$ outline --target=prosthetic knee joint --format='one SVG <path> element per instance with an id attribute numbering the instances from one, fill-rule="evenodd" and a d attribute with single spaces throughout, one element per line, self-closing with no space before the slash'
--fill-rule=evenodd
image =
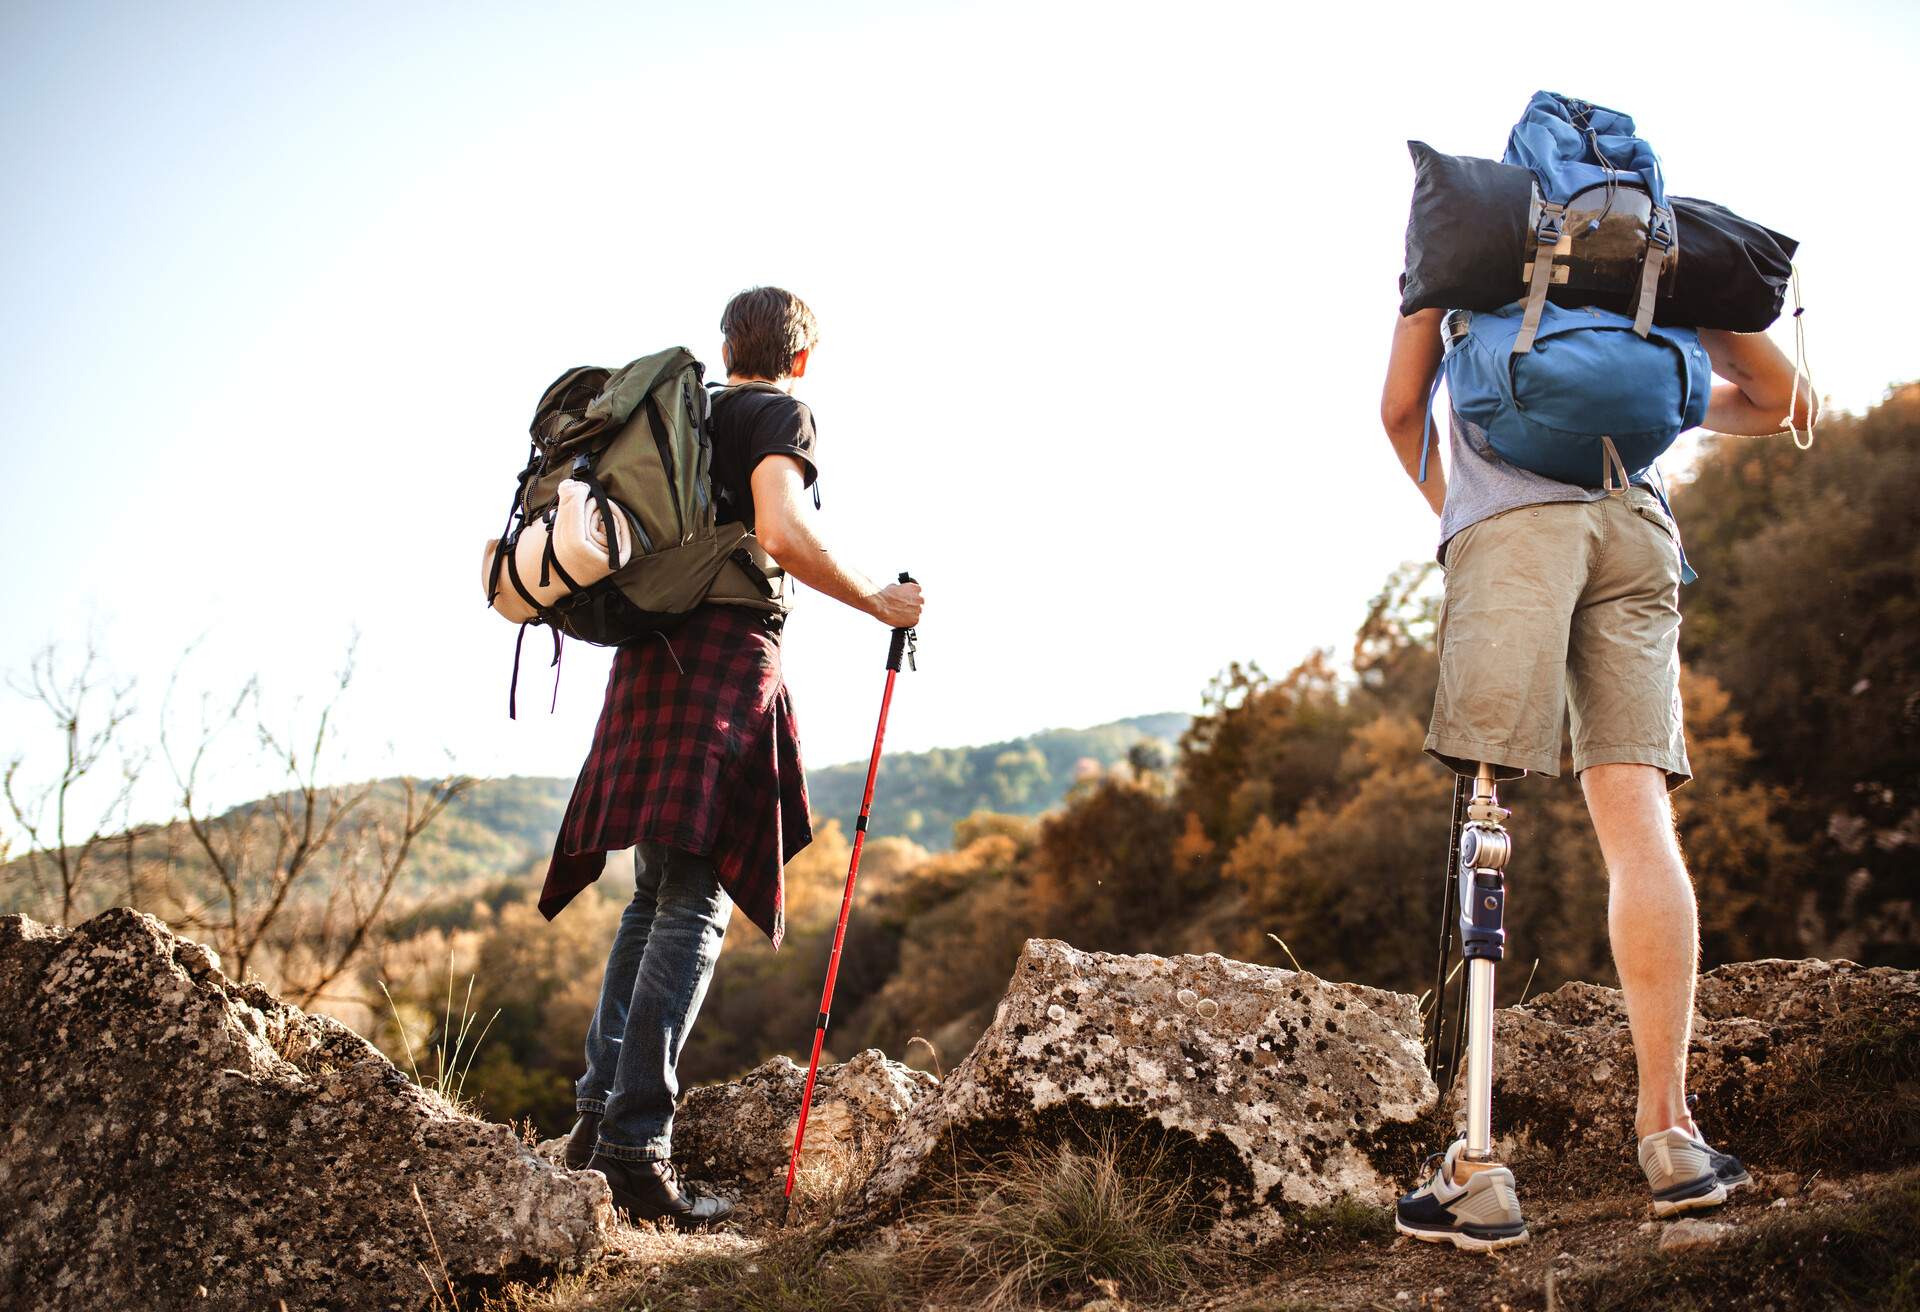
<path id="1" fill-rule="evenodd" d="M 1480 762 L 1461 837 L 1458 882 L 1459 928 L 1468 977 L 1465 1025 L 1468 1045 L 1466 1106 L 1467 1128 L 1464 1157 L 1482 1163 L 1491 1159 L 1491 1102 L 1493 1023 L 1496 965 L 1504 956 L 1504 871 L 1511 853 L 1511 838 L 1502 823 L 1511 813 L 1498 805 L 1492 765 Z"/>

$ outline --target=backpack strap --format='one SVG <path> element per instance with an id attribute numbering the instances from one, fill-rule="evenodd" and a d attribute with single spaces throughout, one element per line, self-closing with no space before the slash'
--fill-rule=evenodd
<path id="1" fill-rule="evenodd" d="M 499 537 L 489 579 L 487 604 L 491 607 L 499 591 L 503 564 L 510 553 L 514 536 L 513 527 L 516 518 L 523 517 L 523 499 L 529 478 L 537 476 L 542 460 L 542 454 L 537 444 L 531 447 L 529 461 L 518 477 L 514 496 L 510 503 L 505 525 Z"/>
<path id="2" fill-rule="evenodd" d="M 675 489 L 674 500 L 676 515 L 680 514 L 680 500 L 678 494 L 679 472 L 676 467 L 669 430 L 661 410 L 653 394 L 649 392 L 642 400 L 642 405 L 654 444 L 669 485 Z M 685 536 L 685 526 L 683 521 L 679 526 L 681 537 Z"/>
<path id="3" fill-rule="evenodd" d="M 1540 218 L 1535 232 L 1536 250 L 1532 265 L 1525 311 L 1521 328 L 1512 345 L 1512 354 L 1522 354 L 1531 352 L 1539 326 L 1551 281 L 1555 255 L 1562 232 L 1565 208 L 1560 202 L 1542 201 Z"/>
<path id="4" fill-rule="evenodd" d="M 1677 231 L 1672 210 L 1657 206 L 1650 217 L 1648 247 L 1644 258 L 1633 329 L 1642 338 L 1648 337 L 1652 323 L 1658 286 L 1666 262 L 1671 256 L 1677 243 Z"/>
<path id="5" fill-rule="evenodd" d="M 549 584 L 551 575 L 556 573 L 569 592 L 580 592 L 583 586 L 572 578 L 564 568 L 558 558 L 551 530 L 543 553 L 541 583 L 543 587 Z"/>
<path id="6" fill-rule="evenodd" d="M 520 670 L 522 650 L 526 630 L 533 625 L 547 622 L 543 617 L 523 622 L 520 626 L 516 638 L 513 667 L 510 679 L 509 702 L 509 719 L 517 719 L 517 688 Z M 550 666 L 556 670 L 551 713 L 557 708 L 557 693 L 564 635 L 555 626 L 552 630 L 554 642 L 554 653 Z"/>
<path id="7" fill-rule="evenodd" d="M 1631 484 L 1631 475 L 1610 435 L 1601 435 L 1602 448 L 1603 490 L 1610 496 L 1624 496 Z"/>
<path id="8" fill-rule="evenodd" d="M 1445 364 L 1444 360 L 1436 368 L 1434 378 L 1430 386 L 1424 417 L 1423 436 L 1418 483 L 1424 485 L 1427 480 L 1429 460 L 1432 445 L 1433 431 L 1433 408 L 1441 380 L 1445 372 Z"/>
<path id="9" fill-rule="evenodd" d="M 589 500 L 597 506 L 605 535 L 609 569 L 619 569 L 618 542 L 610 500 L 603 485 L 594 471 L 591 459 L 583 453 L 574 459 L 570 473 L 572 478 L 585 484 L 588 489 Z M 647 549 L 652 549 L 649 541 Z"/>
<path id="10" fill-rule="evenodd" d="M 507 577 L 513 588 L 536 614 L 543 617 L 547 614 L 548 607 L 535 597 L 524 581 L 518 569 L 517 558 L 517 535 L 512 543 L 504 544 L 502 549 L 504 556 Z"/>
<path id="11" fill-rule="evenodd" d="M 1441 333 L 1446 353 L 1437 367 L 1429 389 L 1429 394 L 1423 420 L 1423 436 L 1418 481 L 1422 486 L 1426 482 L 1433 439 L 1433 409 L 1440 384 L 1446 373 L 1447 359 L 1452 354 L 1455 344 L 1470 332 L 1472 312 L 1455 309 L 1448 311 L 1442 320 Z"/>

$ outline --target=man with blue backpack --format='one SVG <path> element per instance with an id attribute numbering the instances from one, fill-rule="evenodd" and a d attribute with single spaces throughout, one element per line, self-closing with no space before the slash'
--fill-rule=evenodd
<path id="1" fill-rule="evenodd" d="M 1609 930 L 1637 1057 L 1639 1159 L 1660 1217 L 1715 1206 L 1749 1177 L 1737 1159 L 1708 1147 L 1688 1108 L 1686 1070 L 1698 948 L 1696 904 L 1666 794 L 1690 778 L 1678 684 L 1679 585 L 1692 576 L 1653 461 L 1688 427 L 1759 437 L 1812 424 L 1811 388 L 1761 330 L 1780 312 L 1794 244 L 1706 202 L 1666 196 L 1657 160 L 1626 115 L 1542 91 L 1513 130 L 1504 162 L 1448 157 L 1411 142 L 1418 174 L 1402 297 L 1381 408 L 1394 449 L 1439 520 L 1445 595 L 1439 631 L 1440 677 L 1426 750 L 1472 783 L 1458 808 L 1460 937 L 1468 969 L 1466 1133 L 1396 1210 L 1400 1232 L 1477 1251 L 1527 1239 L 1511 1171 L 1493 1159 L 1490 1122 L 1493 974 L 1503 950 L 1504 869 L 1511 850 L 1495 785 L 1531 772 L 1558 774 L 1563 719 L 1570 708 L 1574 760 L 1609 875 Z M 1449 389 L 1446 466 L 1430 459 L 1433 397 L 1443 373 Z"/>

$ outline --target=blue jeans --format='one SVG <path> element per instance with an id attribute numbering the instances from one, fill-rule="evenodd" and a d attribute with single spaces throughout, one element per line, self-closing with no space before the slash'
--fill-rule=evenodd
<path id="1" fill-rule="evenodd" d="M 603 1114 L 596 1151 L 609 1158 L 632 1161 L 666 1160 L 671 1154 L 671 1127 L 678 1091 L 676 1067 L 688 1033 L 698 1013 L 721 949 L 732 905 L 709 859 L 645 842 L 635 849 L 635 896 L 621 916 L 586 1042 L 586 1072 L 576 1085 L 576 1109 Z"/>

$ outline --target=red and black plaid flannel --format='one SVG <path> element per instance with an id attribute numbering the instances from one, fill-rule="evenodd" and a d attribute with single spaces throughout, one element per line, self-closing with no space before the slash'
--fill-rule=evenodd
<path id="1" fill-rule="evenodd" d="M 622 646 L 615 655 L 600 720 L 560 828 L 538 907 L 549 920 L 602 872 L 606 853 L 649 841 L 710 858 L 733 901 L 778 947 L 784 933 L 783 865 L 812 839 L 807 795 L 790 698 L 783 682 L 777 636 L 767 631 L 762 614 L 745 608 L 714 605 L 701 608 L 670 634 Z"/>

